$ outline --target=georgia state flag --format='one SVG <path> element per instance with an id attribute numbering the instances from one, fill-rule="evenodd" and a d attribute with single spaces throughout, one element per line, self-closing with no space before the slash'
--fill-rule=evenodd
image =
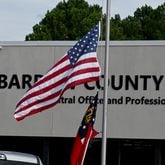
<path id="1" fill-rule="evenodd" d="M 78 131 L 73 147 L 71 155 L 71 165 L 82 165 L 84 161 L 85 156 L 89 142 L 91 139 L 95 137 L 98 133 L 93 127 L 94 123 L 95 123 L 96 113 L 97 105 L 98 93 L 97 93 L 94 99 L 94 100 L 89 106 L 85 114 Z"/>

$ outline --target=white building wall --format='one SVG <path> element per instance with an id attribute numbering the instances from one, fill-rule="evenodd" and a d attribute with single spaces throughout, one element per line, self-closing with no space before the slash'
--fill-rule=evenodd
<path id="1" fill-rule="evenodd" d="M 108 137 L 115 138 L 136 138 L 159 139 L 165 139 L 165 53 L 165 41 L 138 41 L 122 42 L 111 42 L 110 48 L 109 69 L 109 88 L 108 95 L 109 99 L 108 112 L 108 127 L 107 129 Z M 76 133 L 83 116 L 89 104 L 88 98 L 95 95 L 98 88 L 103 86 L 103 77 L 98 84 L 98 82 L 90 83 L 90 84 L 78 86 L 65 92 L 63 102 L 53 108 L 27 118 L 22 121 L 18 122 L 15 120 L 13 115 L 16 104 L 28 88 L 25 82 L 32 77 L 32 80 L 28 82 L 32 84 L 34 82 L 34 78 L 47 72 L 47 70 L 53 66 L 75 42 L 69 42 L 0 42 L 0 103 L 0 135 L 23 136 L 48 136 L 71 137 L 75 136 Z M 98 109 L 95 127 L 98 131 L 101 131 L 102 125 L 102 113 L 103 105 L 98 103 Z M 100 42 L 98 49 L 98 58 L 102 68 L 102 73 L 103 75 L 104 55 L 104 43 Z M 102 89 L 99 93 L 100 102 L 102 102 Z"/>

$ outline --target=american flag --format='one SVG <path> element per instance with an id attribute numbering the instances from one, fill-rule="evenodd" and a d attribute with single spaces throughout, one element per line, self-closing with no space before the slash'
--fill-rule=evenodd
<path id="1" fill-rule="evenodd" d="M 96 52 L 99 36 L 99 25 L 97 25 L 93 28 L 68 51 L 66 53 L 48 72 L 27 91 L 19 102 L 17 103 L 16 108 L 14 115 L 15 118 L 18 122 L 26 117 L 48 109 L 56 105 L 59 101 L 65 90 L 74 86 L 93 81 L 98 81 L 100 74 L 100 67 L 97 58 Z"/>
<path id="2" fill-rule="evenodd" d="M 83 165 L 84 160 L 86 153 L 88 145 L 90 140 L 95 137 L 98 133 L 93 127 L 93 126 L 95 122 L 97 106 L 98 93 L 97 93 L 93 101 L 89 106 L 84 116 L 80 126 L 74 143 L 71 154 L 71 165 Z"/>

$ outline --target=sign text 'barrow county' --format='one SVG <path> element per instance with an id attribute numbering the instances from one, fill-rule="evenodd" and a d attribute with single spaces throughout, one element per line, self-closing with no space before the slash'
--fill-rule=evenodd
<path id="1" fill-rule="evenodd" d="M 133 75 L 135 76 L 127 75 L 113 75 L 111 76 L 110 76 L 108 84 L 112 91 L 113 90 L 117 90 L 115 91 L 124 90 L 131 90 L 129 89 L 136 90 L 144 90 L 144 91 L 149 89 L 149 84 L 152 84 L 152 90 L 156 90 L 157 91 L 161 89 L 162 87 L 162 83 L 164 79 L 164 75 Z M 33 75 L 27 74 L 18 75 L 16 74 L 10 75 L 4 74 L 0 74 L 0 89 L 13 89 L 11 88 L 18 89 L 27 89 L 33 85 L 38 79 L 42 77 L 42 75 L 41 74 L 37 74 Z M 100 81 L 96 81 L 95 83 L 88 83 L 84 84 L 85 89 L 90 90 L 94 90 L 99 89 L 103 90 L 104 89 L 103 86 L 104 75 L 102 75 Z M 72 88 L 73 89 L 76 87 Z"/>

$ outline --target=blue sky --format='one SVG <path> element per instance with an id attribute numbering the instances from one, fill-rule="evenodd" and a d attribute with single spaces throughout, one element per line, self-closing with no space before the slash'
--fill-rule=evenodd
<path id="1" fill-rule="evenodd" d="M 35 24 L 39 23 L 44 16 L 48 9 L 49 10 L 50 10 L 56 6 L 60 1 L 61 0 L 0 0 L 0 32 L 0 41 L 22 41 L 24 40 L 26 35 L 32 32 L 32 28 Z M 146 4 L 151 6 L 155 8 L 159 5 L 164 3 L 164 0 L 111 0 L 111 17 L 115 14 L 119 14 L 123 18 L 128 16 L 129 15 L 133 15 L 134 12 L 137 8 L 142 6 Z M 103 7 L 104 12 L 105 8 L 106 0 L 87 0 L 89 4 L 93 5 L 94 4 L 98 4 Z"/>

